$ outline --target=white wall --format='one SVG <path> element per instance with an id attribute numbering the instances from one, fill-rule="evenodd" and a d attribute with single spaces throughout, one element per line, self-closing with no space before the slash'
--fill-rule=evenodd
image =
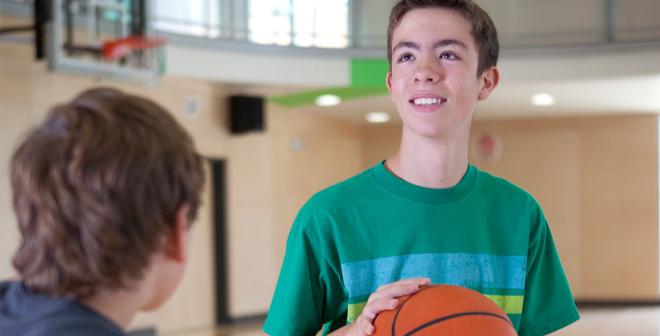
<path id="1" fill-rule="evenodd" d="M 170 43 L 166 48 L 166 76 L 183 76 L 198 79 L 244 84 L 263 84 L 321 86 L 348 86 L 350 78 L 350 64 L 348 58 L 336 57 L 299 56 L 289 52 L 285 55 L 259 52 L 257 48 L 250 51 L 228 51 L 207 46 L 194 46 Z"/>

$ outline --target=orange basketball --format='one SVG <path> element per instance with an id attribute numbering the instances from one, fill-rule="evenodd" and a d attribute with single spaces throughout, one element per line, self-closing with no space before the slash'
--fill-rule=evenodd
<path id="1" fill-rule="evenodd" d="M 424 288 L 412 295 L 399 298 L 399 304 L 396 309 L 382 312 L 374 319 L 375 332 L 374 336 L 459 336 L 480 336 L 484 335 L 495 336 L 516 336 L 517 333 L 508 317 L 497 304 L 481 294 L 475 291 L 461 287 L 446 285 L 435 285 Z"/>

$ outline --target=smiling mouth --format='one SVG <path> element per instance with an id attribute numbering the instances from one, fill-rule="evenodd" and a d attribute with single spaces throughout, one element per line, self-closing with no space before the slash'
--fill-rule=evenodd
<path id="1" fill-rule="evenodd" d="M 447 101 L 446 100 L 446 99 L 438 97 L 438 98 L 432 97 L 434 98 L 414 98 L 409 100 L 409 102 L 417 106 L 426 106 L 439 105 Z"/>

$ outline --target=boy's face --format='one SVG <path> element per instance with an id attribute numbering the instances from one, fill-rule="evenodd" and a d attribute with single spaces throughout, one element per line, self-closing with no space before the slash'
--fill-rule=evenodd
<path id="1" fill-rule="evenodd" d="M 387 76 L 387 85 L 404 125 L 404 132 L 409 131 L 423 137 L 444 138 L 467 137 L 470 125 L 478 100 L 484 100 L 497 84 L 498 74 L 495 68 L 488 69 L 477 77 L 479 51 L 471 34 L 471 24 L 457 11 L 440 8 L 413 9 L 405 15 L 392 35 L 392 60 L 391 71 Z"/>

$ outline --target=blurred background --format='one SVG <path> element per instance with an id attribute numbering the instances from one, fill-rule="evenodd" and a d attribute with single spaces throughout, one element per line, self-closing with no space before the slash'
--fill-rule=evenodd
<path id="1" fill-rule="evenodd" d="M 208 158 L 209 181 L 194 232 L 190 267 L 181 286 L 163 310 L 138 316 L 131 330 L 144 334 L 183 335 L 255 335 L 267 312 L 283 256 L 286 237 L 297 210 L 313 193 L 362 171 L 397 152 L 401 123 L 386 91 L 386 30 L 391 0 L 0 0 L 0 278 L 14 277 L 11 259 L 20 239 L 11 205 L 8 171 L 10 155 L 27 130 L 41 120 L 53 104 L 67 101 L 86 88 L 103 85 L 146 96 L 165 106 L 194 137 L 198 150 Z M 470 163 L 511 181 L 529 191 L 543 206 L 583 319 L 561 335 L 660 335 L 659 181 L 660 45 L 660 0 L 482 0 L 477 2 L 492 15 L 500 34 L 502 49 L 500 61 L 501 85 L 477 110 L 470 147 Z"/>

